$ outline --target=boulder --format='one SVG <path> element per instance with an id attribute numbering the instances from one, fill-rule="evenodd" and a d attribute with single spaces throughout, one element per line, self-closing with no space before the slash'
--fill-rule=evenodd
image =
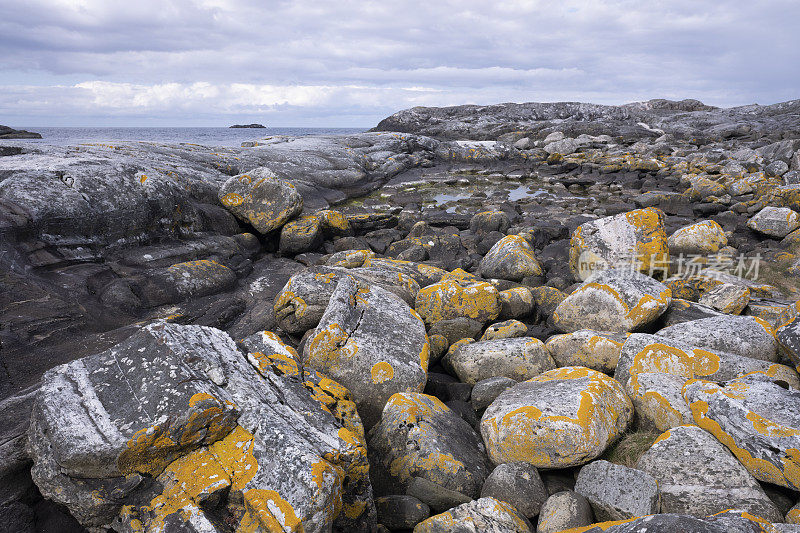
<path id="1" fill-rule="evenodd" d="M 556 533 L 574 528 L 580 528 L 590 525 L 593 521 L 593 513 L 589 502 L 585 497 L 572 491 L 562 491 L 553 494 L 546 500 L 540 511 L 537 527 L 537 533 Z"/>
<path id="2" fill-rule="evenodd" d="M 303 205 L 303 199 L 293 184 L 275 177 L 275 173 L 267 167 L 258 167 L 250 172 L 229 178 L 219 190 L 218 195 L 220 202 L 239 219 L 252 225 L 259 233 L 266 234 L 278 229 L 295 216 L 301 212 Z"/>
<path id="3" fill-rule="evenodd" d="M 478 381 L 471 390 L 470 401 L 475 410 L 479 411 L 489 406 L 497 397 L 501 393 L 507 389 L 517 384 L 517 381 L 508 377 L 498 376 Z"/>
<path id="4" fill-rule="evenodd" d="M 414 497 L 406 495 L 391 495 L 376 498 L 375 503 L 377 514 L 378 522 L 386 527 L 390 530 L 404 530 L 411 529 L 418 523 L 424 520 L 430 516 L 430 507 Z"/>
<path id="5" fill-rule="evenodd" d="M 747 226 L 757 232 L 776 238 L 783 238 L 796 229 L 800 228 L 800 214 L 786 207 L 779 207 L 767 206 L 747 221 Z"/>
<path id="6" fill-rule="evenodd" d="M 417 525 L 414 529 L 414 533 L 449 533 L 456 531 L 467 533 L 531 533 L 532 529 L 529 523 L 510 505 L 490 497 L 485 497 L 453 508 L 444 513 L 431 517 Z"/>
<path id="7" fill-rule="evenodd" d="M 445 488 L 475 498 L 480 494 L 480 489 L 491 468 L 479 437 L 472 427 L 435 397 L 417 393 L 398 393 L 391 397 L 384 408 L 380 421 L 369 433 L 368 445 L 371 467 L 371 476 L 375 483 L 375 492 L 406 490 L 414 477 L 423 478 Z"/>
<path id="8" fill-rule="evenodd" d="M 509 504 L 515 508 L 519 513 L 530 519 L 539 514 L 541 508 L 548 497 L 547 490 L 536 467 L 528 463 L 522 462 L 512 462 L 498 465 L 487 478 L 481 490 L 481 498 L 491 497 Z"/>
<path id="9" fill-rule="evenodd" d="M 572 332 L 587 328 L 615 332 L 629 332 L 643 327 L 655 321 L 671 304 L 671 290 L 663 284 L 645 275 L 635 272 L 616 269 L 598 271 L 588 278 L 557 306 L 553 314 L 554 325 L 561 331 Z"/>
<path id="10" fill-rule="evenodd" d="M 746 286 L 730 283 L 720 283 L 712 288 L 701 296 L 699 303 L 703 305 L 707 305 L 723 313 L 737 315 L 743 311 L 750 301 L 750 291 Z"/>
<path id="11" fill-rule="evenodd" d="M 706 255 L 715 254 L 728 243 L 727 237 L 723 229 L 717 222 L 710 220 L 704 220 L 680 228 L 671 235 L 668 239 L 668 244 L 670 255 L 678 255 L 682 254 L 686 256 L 697 255 Z"/>
<path id="12" fill-rule="evenodd" d="M 770 521 L 780 521 L 782 516 L 757 481 L 727 449 L 710 434 L 696 426 L 681 426 L 665 431 L 639 459 L 637 468 L 653 476 L 658 482 L 661 495 L 661 511 L 665 513 L 687 514 L 700 517 L 721 512 L 729 508 L 741 509 Z"/>
<path id="13" fill-rule="evenodd" d="M 650 207 L 587 222 L 578 227 L 572 234 L 569 253 L 570 269 L 577 280 L 585 280 L 594 272 L 608 268 L 633 268 L 645 273 L 664 270 L 669 262 L 669 250 L 664 225 L 664 213 L 658 209 Z"/>
<path id="14" fill-rule="evenodd" d="M 449 279 L 423 287 L 417 295 L 415 309 L 428 325 L 439 321 L 461 317 L 470 318 L 485 323 L 496 319 L 500 313 L 500 304 L 497 290 L 491 283 L 465 281 L 454 279 Z"/>
<path id="15" fill-rule="evenodd" d="M 517 320 L 511 319 L 503 322 L 492 324 L 488 326 L 479 340 L 483 341 L 499 339 L 523 337 L 527 331 L 527 327 L 524 323 Z"/>
<path id="16" fill-rule="evenodd" d="M 761 518 L 740 510 L 727 510 L 727 511 L 703 518 L 682 514 L 661 514 L 621 521 L 604 522 L 577 529 L 570 530 L 570 533 L 649 533 L 680 532 L 703 533 L 776 533 L 794 531 L 785 529 L 785 524 L 768 524 Z"/>
<path id="17" fill-rule="evenodd" d="M 487 378 L 502 376 L 521 381 L 529 379 L 546 371 L 556 368 L 555 363 L 541 341 L 531 337 L 523 337 L 480 341 L 464 345 L 446 356 L 443 361 L 445 368 L 451 368 L 462 382 L 472 384 Z"/>
<path id="18" fill-rule="evenodd" d="M 683 377 L 661 372 L 640 372 L 631 375 L 626 384 L 625 388 L 633 403 L 639 424 L 646 429 L 653 429 L 662 432 L 674 427 L 693 424 L 694 420 L 691 412 L 682 394 L 683 385 L 689 380 Z"/>
<path id="19" fill-rule="evenodd" d="M 501 393 L 487 409 L 482 418 L 480 428 L 490 458 L 496 464 L 514 461 L 526 461 L 539 468 L 560 468 L 584 464 L 598 456 L 625 431 L 633 415 L 633 406 L 619 383 L 599 372 L 583 367 L 565 367 L 546 372 L 534 378 L 510 388 Z"/>
<path id="20" fill-rule="evenodd" d="M 800 314 L 779 327 L 776 331 L 776 338 L 780 346 L 789 357 L 796 367 L 800 367 Z"/>
<path id="21" fill-rule="evenodd" d="M 768 376 L 753 374 L 722 384 L 701 380 L 691 381 L 684 386 L 684 396 L 698 425 L 711 433 L 731 451 L 755 478 L 761 481 L 787 487 L 795 491 L 800 490 L 800 409 L 800 391 Z"/>
<path id="22" fill-rule="evenodd" d="M 441 485 L 422 477 L 411 477 L 411 479 L 406 490 L 406 494 L 418 499 L 426 504 L 435 512 L 440 513 L 461 504 L 471 502 L 473 498 L 457 491 L 449 489 Z"/>
<path id="23" fill-rule="evenodd" d="M 131 530 L 211 530 L 218 513 L 230 517 L 232 527 L 278 530 L 302 527 L 309 531 L 374 527 L 375 520 L 362 425 L 347 390 L 327 378 L 281 360 L 278 366 L 255 354 L 249 361 L 224 332 L 206 327 L 157 323 L 144 327 L 127 340 L 106 351 L 52 369 L 45 374 L 34 405 L 27 449 L 33 461 L 32 476 L 44 496 L 64 506 L 86 527 Z"/>
<path id="24" fill-rule="evenodd" d="M 514 288 L 499 292 L 499 298 L 501 307 L 500 318 L 509 319 L 516 319 L 523 318 L 531 314 L 535 306 L 535 304 L 531 290 L 525 287 L 516 287 Z"/>
<path id="25" fill-rule="evenodd" d="M 545 345 L 557 366 L 582 366 L 603 372 L 613 372 L 618 362 L 625 339 L 625 335 L 620 333 L 604 332 L 586 329 L 582 329 L 574 332 L 550 337 Z"/>
<path id="26" fill-rule="evenodd" d="M 378 286 L 368 286 L 349 275 L 340 280 L 331 296 L 329 304 L 314 333 L 305 344 L 303 352 L 304 364 L 328 375 L 350 389 L 366 427 L 370 427 L 377 422 L 386 403 L 393 394 L 400 392 L 421 392 L 426 384 L 429 352 L 429 345 L 423 321 L 399 297 Z"/>
<path id="27" fill-rule="evenodd" d="M 719 351 L 760 360 L 775 362 L 779 361 L 778 346 L 773 328 L 765 321 L 759 318 L 751 316 L 740 316 L 719 315 L 676 323 L 657 331 L 658 336 L 680 342 L 711 351 Z"/>
<path id="28" fill-rule="evenodd" d="M 482 260 L 479 267 L 481 274 L 484 278 L 495 278 L 515 281 L 519 281 L 530 276 L 541 276 L 543 272 L 541 265 L 534 255 L 533 249 L 525 238 L 520 235 L 509 235 L 499 240 L 489 251 Z"/>
<path id="29" fill-rule="evenodd" d="M 322 222 L 322 217 L 315 215 L 307 215 L 287 222 L 280 230 L 279 249 L 282 255 L 289 256 L 311 251 L 315 250 L 321 246 L 323 241 Z"/>
<path id="30" fill-rule="evenodd" d="M 475 214 L 470 221 L 470 231 L 476 234 L 485 233 L 489 233 L 495 231 L 502 233 L 506 233 L 510 226 L 510 221 L 508 215 L 502 211 L 484 211 Z"/>
<path id="31" fill-rule="evenodd" d="M 577 476 L 575 487 L 575 492 L 585 497 L 591 505 L 596 519 L 601 521 L 614 520 L 623 520 L 653 514 L 659 512 L 659 487 L 655 479 L 646 472 L 601 460 L 597 460 L 583 466 Z"/>
<path id="32" fill-rule="evenodd" d="M 232 288 L 236 281 L 236 274 L 229 268 L 215 261 L 205 259 L 174 264 L 167 268 L 158 270 L 150 274 L 136 284 L 137 292 L 141 295 L 140 300 L 145 307 L 154 307 L 166 304 L 177 303 L 190 299 L 217 293 Z"/>

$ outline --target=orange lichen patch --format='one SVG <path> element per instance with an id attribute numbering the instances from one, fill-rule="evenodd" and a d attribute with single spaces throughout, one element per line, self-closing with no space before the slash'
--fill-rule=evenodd
<path id="1" fill-rule="evenodd" d="M 393 407 L 394 412 L 402 413 L 399 421 L 408 425 L 418 425 L 423 418 L 429 418 L 436 414 L 449 412 L 449 408 L 436 397 L 424 395 L 424 396 L 400 393 L 396 393 L 388 399 L 387 406 Z"/>
<path id="2" fill-rule="evenodd" d="M 643 372 L 662 372 L 687 378 L 695 378 L 691 356 L 684 351 L 678 348 L 666 345 L 662 343 L 652 343 L 639 352 L 633 359 L 629 372 L 632 375 Z"/>
<path id="3" fill-rule="evenodd" d="M 143 174 L 139 177 L 140 184 L 144 184 L 146 180 L 147 181 L 148 178 L 149 177 Z"/>
<path id="4" fill-rule="evenodd" d="M 500 312 L 500 305 L 497 289 L 491 284 L 484 282 L 471 283 L 458 280 L 444 280 L 421 289 L 417 295 L 415 308 L 428 325 L 441 320 L 462 317 L 466 317 L 484 321 L 496 319 Z"/>
<path id="5" fill-rule="evenodd" d="M 236 207 L 242 205 L 245 201 L 244 197 L 236 193 L 229 193 L 221 198 L 221 202 L 224 206 L 229 207 Z"/>
<path id="6" fill-rule="evenodd" d="M 596 529 L 600 529 L 601 531 L 605 531 L 614 526 L 626 524 L 645 517 L 634 517 L 627 519 L 621 520 L 600 522 L 589 525 L 569 529 L 561 531 L 560 533 L 582 533 Z"/>
<path id="7" fill-rule="evenodd" d="M 327 369 L 336 367 L 343 362 L 353 358 L 357 354 L 359 347 L 354 343 L 348 342 L 350 335 L 337 323 L 333 323 L 328 326 L 317 331 L 310 343 L 309 358 L 307 362 L 310 366 L 321 369 Z"/>
<path id="8" fill-rule="evenodd" d="M 283 311 L 282 315 L 294 314 L 298 318 L 302 318 L 306 313 L 308 306 L 304 299 L 298 296 L 290 290 L 285 290 L 279 295 L 274 304 L 274 309 L 277 310 L 281 309 L 288 310 L 288 312 Z"/>
<path id="9" fill-rule="evenodd" d="M 324 210 L 318 213 L 327 229 L 337 230 L 340 232 L 345 232 L 350 231 L 351 227 L 349 222 L 345 215 L 339 211 L 333 210 Z"/>
<path id="10" fill-rule="evenodd" d="M 305 529 L 300 519 L 296 516 L 294 508 L 287 502 L 274 490 L 252 489 L 243 493 L 246 512 L 240 523 L 237 533 L 249 533 L 259 531 L 263 531 L 279 533 L 285 532 L 304 533 Z"/>
<path id="11" fill-rule="evenodd" d="M 271 369 L 277 370 L 278 374 L 291 376 L 295 376 L 299 375 L 299 368 L 295 357 L 280 353 L 275 353 L 266 355 L 260 352 L 249 354 L 249 356 L 256 364 L 257 369 L 263 375 Z"/>
<path id="12" fill-rule="evenodd" d="M 423 370 L 427 371 L 429 363 L 430 353 L 430 346 L 429 339 L 426 333 L 425 342 L 419 356 L 420 361 L 420 365 Z M 421 387 L 424 388 L 424 384 L 420 384 Z"/>
<path id="13" fill-rule="evenodd" d="M 374 384 L 379 384 L 391 380 L 394 376 L 394 368 L 388 362 L 382 361 L 373 365 L 371 369 L 371 379 Z"/>
<path id="14" fill-rule="evenodd" d="M 800 508 L 796 507 L 790 509 L 786 515 L 786 522 L 790 524 L 800 524 Z"/>
<path id="15" fill-rule="evenodd" d="M 401 482 L 405 482 L 419 472 L 427 472 L 434 477 L 439 478 L 444 474 L 454 475 L 460 471 L 465 469 L 465 465 L 453 457 L 452 454 L 443 454 L 439 452 L 432 452 L 426 455 L 416 455 L 406 454 L 391 461 L 388 469 L 391 476 L 398 478 Z"/>
<path id="16" fill-rule="evenodd" d="M 446 273 L 442 276 L 442 280 L 448 279 L 452 279 L 468 281 L 478 281 L 478 279 L 475 275 L 468 272 L 460 268 L 458 268 Z"/>

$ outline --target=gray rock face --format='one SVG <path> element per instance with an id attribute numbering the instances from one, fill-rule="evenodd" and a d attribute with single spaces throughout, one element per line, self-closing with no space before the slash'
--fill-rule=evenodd
<path id="1" fill-rule="evenodd" d="M 0 125 L 0 139 L 40 139 L 42 138 L 41 134 L 27 131 L 23 130 L 18 130 L 11 128 L 7 126 Z"/>
<path id="2" fill-rule="evenodd" d="M 800 318 L 796 318 L 778 328 L 776 332 L 776 338 L 780 345 L 786 352 L 796 366 L 800 366 Z"/>
<path id="3" fill-rule="evenodd" d="M 657 332 L 658 336 L 681 342 L 712 351 L 719 351 L 750 358 L 773 362 L 778 362 L 778 344 L 776 340 L 774 331 L 768 323 L 758 318 L 750 316 L 739 316 L 722 315 L 718 316 L 687 321 L 664 328 Z"/>
<path id="4" fill-rule="evenodd" d="M 593 513 L 589 502 L 585 497 L 572 491 L 563 491 L 551 495 L 545 502 L 541 509 L 537 526 L 538 533 L 554 533 L 573 528 L 588 526 L 593 523 Z"/>
<path id="5" fill-rule="evenodd" d="M 350 276 L 345 276 L 339 282 L 330 299 L 328 306 L 313 335 L 305 345 L 303 356 L 304 364 L 328 375 L 348 388 L 353 395 L 365 425 L 369 428 L 377 422 L 386 403 L 393 394 L 400 392 L 421 392 L 426 382 L 429 352 L 429 346 L 424 324 L 420 318 L 398 297 L 378 286 L 369 286 Z"/>
<path id="6" fill-rule="evenodd" d="M 595 518 L 599 521 L 619 520 L 659 513 L 659 489 L 656 480 L 646 472 L 601 460 L 596 460 L 582 467 L 576 481 L 575 492 L 587 498 L 593 509 Z"/>
<path id="7" fill-rule="evenodd" d="M 639 460 L 637 468 L 649 474 L 658 481 L 661 497 L 661 511 L 665 513 L 688 514 L 700 517 L 721 512 L 729 508 L 741 509 L 772 522 L 781 520 L 781 514 L 756 480 L 732 454 L 709 433 L 695 426 L 680 426 L 669 430 L 661 435 L 652 446 Z"/>
<path id="8" fill-rule="evenodd" d="M 548 497 L 547 490 L 536 468 L 532 464 L 521 462 L 499 464 L 487 478 L 481 490 L 481 497 L 491 497 L 509 504 L 527 518 L 532 518 L 539 514 L 542 506 Z"/>
<path id="9" fill-rule="evenodd" d="M 681 425 L 694 424 L 693 416 L 682 394 L 682 389 L 688 379 L 683 377 L 661 372 L 639 372 L 631 375 L 626 384 L 626 390 L 633 403 L 639 423 L 644 428 L 657 430 L 662 432 Z"/>
<path id="10" fill-rule="evenodd" d="M 164 524 L 210 524 L 211 518 L 200 509 L 205 502 L 216 501 L 223 509 L 243 497 L 246 511 L 238 520 L 251 521 L 267 529 L 302 523 L 308 531 L 323 531 L 335 522 L 350 528 L 375 522 L 369 481 L 364 475 L 366 464 L 362 427 L 346 389 L 314 373 L 307 373 L 283 359 L 278 367 L 268 358 L 246 358 L 225 333 L 211 328 L 154 323 L 108 351 L 55 368 L 44 376 L 33 410 L 28 449 L 34 464 L 31 475 L 44 495 L 66 506 L 85 526 L 102 527 L 116 521 L 123 530 L 135 525 L 158 529 Z"/>
<path id="11" fill-rule="evenodd" d="M 479 381 L 493 377 L 506 377 L 520 381 L 525 380 L 557 367 L 541 340 L 529 337 L 516 338 L 487 340 L 464 345 L 444 357 L 443 364 L 452 369 L 461 381 L 473 385 Z"/>
<path id="12" fill-rule="evenodd" d="M 581 329 L 574 332 L 550 337 L 545 344 L 557 366 L 583 366 L 604 372 L 613 372 L 617 365 L 625 338 L 625 334 L 596 331 L 587 329 Z"/>
<path id="13" fill-rule="evenodd" d="M 295 185 L 275 177 L 275 172 L 267 167 L 259 167 L 247 173 L 231 177 L 223 184 L 218 193 L 219 201 L 239 219 L 251 224 L 258 232 L 265 234 L 280 228 L 288 221 L 302 211 L 303 200 Z"/>
<path id="14" fill-rule="evenodd" d="M 782 207 L 766 206 L 747 222 L 748 227 L 760 233 L 777 238 L 783 238 L 796 229 L 800 228 L 800 214 L 786 207 Z"/>
<path id="15" fill-rule="evenodd" d="M 470 396 L 471 403 L 474 409 L 478 411 L 487 407 L 505 390 L 517 384 L 516 380 L 509 378 L 500 376 L 485 379 L 477 382 L 472 389 Z"/>
<path id="16" fill-rule="evenodd" d="M 681 228 L 674 232 L 668 239 L 668 244 L 671 255 L 691 255 L 695 254 L 700 255 L 707 255 L 716 253 L 723 247 L 727 245 L 728 240 L 721 226 L 716 222 L 712 220 L 704 220 Z"/>
<path id="17" fill-rule="evenodd" d="M 460 505 L 444 513 L 431 517 L 417 525 L 414 529 L 414 533 L 448 533 L 454 531 L 454 524 L 458 524 L 458 531 L 465 533 L 531 533 L 531 526 L 510 504 L 488 497 Z"/>
<path id="18" fill-rule="evenodd" d="M 484 257 L 480 264 L 480 271 L 483 277 L 520 281 L 527 276 L 540 276 L 543 272 L 541 265 L 534 255 L 534 251 L 528 242 L 521 235 L 509 235 L 499 240 Z"/>
<path id="19" fill-rule="evenodd" d="M 393 495 L 376 498 L 375 503 L 377 512 L 378 522 L 391 530 L 402 530 L 411 529 L 418 523 L 424 520 L 430 516 L 430 508 L 426 504 L 411 496 L 405 495 Z"/>
<path id="20" fill-rule="evenodd" d="M 369 432 L 368 446 L 372 470 L 371 476 L 375 483 L 377 492 L 387 491 L 392 492 L 405 491 L 413 478 L 421 477 L 445 488 L 475 498 L 480 494 L 480 488 L 491 469 L 480 439 L 472 427 L 435 397 L 417 393 L 398 393 L 390 398 L 384 409 L 380 422 Z"/>
<path id="21" fill-rule="evenodd" d="M 638 518 L 634 520 L 619 524 L 599 524 L 594 527 L 582 529 L 581 533 L 651 533 L 672 532 L 713 533 L 761 533 L 765 531 L 776 532 L 783 531 L 784 524 L 764 524 L 763 520 L 741 511 L 735 510 L 730 510 L 711 516 L 700 518 L 688 515 L 674 514 L 662 514 Z"/>

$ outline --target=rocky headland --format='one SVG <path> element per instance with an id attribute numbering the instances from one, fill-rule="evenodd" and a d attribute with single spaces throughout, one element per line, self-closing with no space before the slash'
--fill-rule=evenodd
<path id="1" fill-rule="evenodd" d="M 42 138 L 41 134 L 33 132 L 22 130 L 18 130 L 11 128 L 7 126 L 0 125 L 0 139 L 40 139 Z M 1 151 L 0 155 L 2 155 Z"/>
<path id="2" fill-rule="evenodd" d="M 0 527 L 10 531 L 171 532 L 305 531 L 524 532 L 800 531 L 800 101 L 720 109 L 692 100 L 653 100 L 619 106 L 572 103 L 414 108 L 389 116 L 370 132 L 343 136 L 270 137 L 234 148 L 146 143 L 0 146 Z"/>

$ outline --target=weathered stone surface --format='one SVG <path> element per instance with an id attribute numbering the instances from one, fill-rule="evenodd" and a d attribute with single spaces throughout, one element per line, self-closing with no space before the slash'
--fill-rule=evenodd
<path id="1" fill-rule="evenodd" d="M 800 395 L 797 389 L 785 387 L 786 384 L 763 375 L 753 374 L 734 380 L 722 385 L 702 380 L 691 381 L 684 387 L 684 396 L 692 411 L 696 423 L 711 433 L 731 451 L 756 479 L 800 491 Z"/>
<path id="2" fill-rule="evenodd" d="M 637 518 L 632 520 L 603 522 L 571 530 L 570 533 L 651 533 L 674 532 L 710 533 L 778 533 L 784 531 L 784 524 L 770 524 L 763 519 L 743 511 L 735 510 L 730 510 L 703 518 L 688 515 L 672 514 L 661 514 Z"/>
<path id="3" fill-rule="evenodd" d="M 499 339 L 523 337 L 527 331 L 527 327 L 524 323 L 517 320 L 511 319 L 503 322 L 492 324 L 488 326 L 479 340 L 483 341 Z"/>
<path id="4" fill-rule="evenodd" d="M 315 215 L 307 215 L 287 222 L 281 229 L 280 235 L 279 248 L 282 255 L 293 255 L 315 250 L 320 247 L 323 241 L 322 222 L 322 217 Z"/>
<path id="5" fill-rule="evenodd" d="M 553 494 L 547 499 L 541 509 L 537 526 L 538 533 L 554 533 L 590 525 L 593 521 L 593 513 L 589 502 L 585 497 L 572 491 L 562 491 Z"/>
<path id="6" fill-rule="evenodd" d="M 687 256 L 692 255 L 707 255 L 714 254 L 727 245 L 728 241 L 727 237 L 721 226 L 717 222 L 710 220 L 704 220 L 681 228 L 674 232 L 668 239 L 669 252 L 674 256 L 682 254 Z"/>
<path id="7" fill-rule="evenodd" d="M 199 260 L 175 264 L 151 275 L 138 284 L 138 291 L 141 295 L 141 302 L 148 307 L 153 307 L 169 303 L 177 303 L 193 297 L 200 297 L 216 293 L 231 288 L 236 282 L 236 275 L 231 269 L 213 260 Z"/>
<path id="8" fill-rule="evenodd" d="M 720 512 L 731 508 L 740 509 L 770 521 L 780 521 L 781 515 L 754 477 L 741 465 L 731 453 L 710 434 L 696 426 L 679 426 L 664 432 L 638 461 L 637 467 L 653 476 L 658 482 L 661 495 L 661 511 L 665 513 L 688 514 L 700 517 Z"/>
<path id="9" fill-rule="evenodd" d="M 614 464 L 604 460 L 597 460 L 582 466 L 576 480 L 575 492 L 587 498 L 593 509 L 595 518 L 600 521 L 621 520 L 652 514 L 659 512 L 659 489 L 656 480 L 650 475 L 643 471 L 621 465 Z"/>
<path id="10" fill-rule="evenodd" d="M 598 272 L 585 280 L 583 284 L 560 303 L 553 314 L 553 320 L 556 327 L 565 333 L 587 328 L 604 331 L 621 332 L 633 331 L 655 321 L 671 304 L 671 290 L 663 284 L 647 276 L 627 270 L 611 269 Z"/>
<path id="11" fill-rule="evenodd" d="M 800 367 L 800 315 L 779 327 L 776 331 L 776 339 L 780 345 L 787 354 L 796 367 Z"/>
<path id="12" fill-rule="evenodd" d="M 368 446 L 372 471 L 371 475 L 377 491 L 406 491 L 413 477 L 421 477 L 450 490 L 456 491 L 474 498 L 480 493 L 480 488 L 491 469 L 479 436 L 465 421 L 435 397 L 417 393 L 399 393 L 391 397 L 385 407 L 380 421 L 369 433 Z"/>
<path id="13" fill-rule="evenodd" d="M 419 392 L 423 390 L 427 377 L 429 348 L 425 327 L 419 316 L 395 295 L 378 286 L 368 286 L 350 276 L 345 276 L 339 282 L 330 298 L 330 302 L 313 335 L 304 346 L 303 363 L 328 375 L 350 389 L 366 426 L 370 427 L 377 422 L 386 403 L 393 394 L 400 392 Z"/>
<path id="14" fill-rule="evenodd" d="M 683 385 L 689 380 L 683 377 L 661 372 L 639 372 L 631 375 L 626 384 L 626 390 L 633 403 L 639 423 L 644 428 L 657 430 L 662 432 L 674 427 L 693 424 L 694 420 L 690 410 L 682 394 Z"/>
<path id="15" fill-rule="evenodd" d="M 773 328 L 764 320 L 751 316 L 739 316 L 719 315 L 679 323 L 663 328 L 657 332 L 658 337 L 663 337 L 708 350 L 725 352 L 755 359 L 774 362 L 778 361 L 778 345 Z"/>
<path id="16" fill-rule="evenodd" d="M 470 220 L 470 230 L 474 233 L 488 233 L 493 231 L 497 231 L 504 234 L 510 227 L 510 221 L 508 215 L 502 211 L 483 211 L 475 214 Z"/>
<path id="17" fill-rule="evenodd" d="M 436 512 L 442 512 L 452 508 L 458 505 L 472 501 L 471 497 L 460 492 L 448 489 L 445 487 L 422 477 L 415 476 L 411 478 L 406 491 L 406 494 L 416 498 L 423 502 Z"/>
<path id="18" fill-rule="evenodd" d="M 777 238 L 783 238 L 796 229 L 800 228 L 800 214 L 786 207 L 782 207 L 766 206 L 747 222 L 748 227 L 760 233 Z"/>
<path id="19" fill-rule="evenodd" d="M 541 508 L 548 497 L 548 493 L 536 467 L 528 463 L 520 462 L 512 462 L 498 465 L 487 478 L 481 490 L 481 498 L 491 497 L 509 504 L 515 508 L 519 513 L 530 519 L 539 514 Z"/>
<path id="20" fill-rule="evenodd" d="M 418 523 L 424 520 L 430 516 L 430 508 L 426 504 L 411 496 L 405 495 L 392 495 L 376 498 L 375 500 L 378 522 L 386 527 L 390 530 L 402 530 L 411 529 Z"/>
<path id="21" fill-rule="evenodd" d="M 547 372 L 504 391 L 487 409 L 481 420 L 480 429 L 490 457 L 496 464 L 513 461 L 526 461 L 539 468 L 558 468 L 581 465 L 599 456 L 627 427 L 633 415 L 633 405 L 618 382 L 601 373 L 584 367 L 564 367 Z"/>
<path id="22" fill-rule="evenodd" d="M 499 298 L 501 307 L 500 318 L 511 319 L 516 319 L 523 318 L 531 314 L 535 306 L 535 303 L 531 291 L 525 287 L 518 287 L 499 292 Z"/>
<path id="23" fill-rule="evenodd" d="M 451 368 L 462 382 L 474 384 L 484 379 L 501 376 L 521 381 L 529 379 L 546 371 L 557 367 L 541 340 L 528 337 L 480 341 L 467 344 L 448 354 L 442 361 L 446 368 Z"/>
<path id="24" fill-rule="evenodd" d="M 707 305 L 723 313 L 737 315 L 741 313 L 750 301 L 750 290 L 745 286 L 729 283 L 721 283 L 702 295 L 699 301 L 700 304 Z"/>
<path id="25" fill-rule="evenodd" d="M 529 523 L 510 504 L 488 497 L 460 505 L 444 513 L 431 517 L 417 525 L 414 529 L 414 533 L 449 533 L 455 531 L 466 533 L 528 533 L 532 531 Z"/>
<path id="26" fill-rule="evenodd" d="M 544 273 L 541 265 L 534 255 L 533 249 L 523 236 L 517 235 L 509 235 L 498 241 L 485 256 L 479 266 L 481 274 L 484 278 L 496 278 L 515 281 L 520 281 L 527 276 L 540 276 Z"/>
<path id="27" fill-rule="evenodd" d="M 603 218 L 583 224 L 576 229 L 571 237 L 569 257 L 571 270 L 576 279 L 585 280 L 596 271 L 611 268 L 634 268 L 642 272 L 648 273 L 653 269 L 663 269 L 669 261 L 669 250 L 664 225 L 664 212 L 655 208 L 646 208 Z"/>
<path id="28" fill-rule="evenodd" d="M 28 450 L 34 462 L 32 476 L 44 495 L 64 505 L 86 526 L 99 527 L 117 523 L 116 528 L 158 530 L 165 524 L 178 528 L 210 523 L 203 504 L 213 502 L 239 524 L 266 529 L 302 527 L 309 531 L 325 530 L 335 522 L 343 527 L 367 527 L 374 519 L 362 425 L 345 388 L 315 373 L 304 372 L 287 361 L 253 355 L 249 362 L 225 333 L 211 328 L 162 324 L 149 325 L 123 343 L 107 351 L 53 369 L 44 376 L 33 411 Z"/>
<path id="29" fill-rule="evenodd" d="M 712 351 L 655 335 L 637 334 L 630 335 L 624 345 L 614 376 L 621 383 L 627 383 L 631 376 L 643 372 L 659 372 L 668 373 L 688 379 L 701 378 L 717 382 L 722 382 L 750 373 L 757 372 L 783 380 L 797 388 L 800 383 L 800 379 L 795 371 L 787 366 L 719 351 Z"/>
<path id="30" fill-rule="evenodd" d="M 450 279 L 429 285 L 420 290 L 416 299 L 415 309 L 429 326 L 437 321 L 462 317 L 470 318 L 484 323 L 496 319 L 500 313 L 500 304 L 497 290 L 492 284 L 484 282 L 473 282 Z"/>
<path id="31" fill-rule="evenodd" d="M 574 332 L 550 337 L 545 345 L 557 366 L 583 366 L 603 372 L 613 372 L 619 359 L 625 338 L 625 334 L 598 331 L 586 329 L 581 329 Z"/>
<path id="32" fill-rule="evenodd" d="M 482 380 L 477 382 L 472 389 L 470 396 L 470 400 L 473 407 L 477 412 L 489 406 L 497 397 L 501 393 L 507 389 L 517 384 L 517 381 L 507 377 L 499 376 Z"/>
<path id="33" fill-rule="evenodd" d="M 218 194 L 220 202 L 238 218 L 249 223 L 260 233 L 265 234 L 280 228 L 302 210 L 303 200 L 295 185 L 277 178 L 274 171 L 267 167 L 259 167 L 247 173 L 231 177 L 220 188 Z"/>

